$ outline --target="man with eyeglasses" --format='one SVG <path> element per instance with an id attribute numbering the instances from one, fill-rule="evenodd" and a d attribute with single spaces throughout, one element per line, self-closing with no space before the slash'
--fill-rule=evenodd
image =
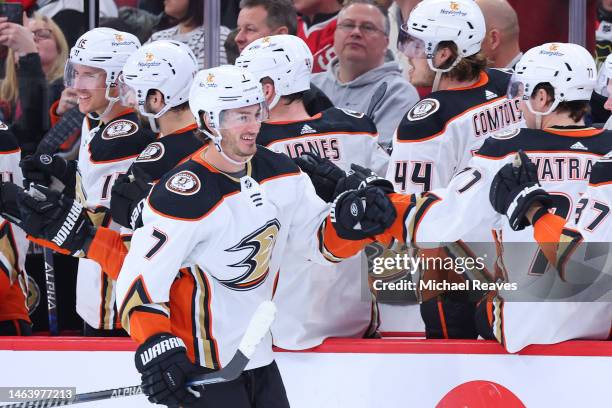
<path id="1" fill-rule="evenodd" d="M 386 148 L 390 148 L 393 133 L 405 112 L 418 101 L 418 93 L 403 77 L 398 64 L 392 60 L 391 53 L 387 51 L 388 43 L 389 24 L 387 16 L 373 0 L 356 0 L 345 6 L 339 13 L 337 27 L 334 37 L 334 45 L 337 56 L 331 61 L 327 72 L 313 75 L 313 83 L 329 96 L 335 106 L 365 113 L 374 121 L 379 132 L 379 143 Z"/>

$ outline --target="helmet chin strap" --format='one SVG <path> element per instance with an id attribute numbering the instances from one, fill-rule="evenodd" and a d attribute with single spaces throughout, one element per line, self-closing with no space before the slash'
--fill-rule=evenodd
<path id="1" fill-rule="evenodd" d="M 275 95 L 272 100 L 268 106 L 268 109 L 271 110 L 277 105 L 280 99 L 281 95 L 280 95 L 277 93 L 275 93 Z"/>
<path id="2" fill-rule="evenodd" d="M 238 161 L 234 160 L 227 155 L 223 150 L 221 145 L 222 137 L 218 135 L 214 135 L 206 130 L 200 129 L 200 131 L 208 136 L 212 140 L 214 145 L 216 149 L 225 160 L 234 165 L 241 166 L 246 164 L 252 159 L 253 155 L 249 156 L 249 157 L 242 161 Z"/>
<path id="3" fill-rule="evenodd" d="M 431 70 L 435 72 L 435 75 L 432 87 L 432 92 L 439 90 L 439 85 L 441 78 L 442 74 L 450 71 L 460 62 L 461 58 L 460 56 L 457 56 L 455 60 L 450 66 L 444 69 L 440 68 L 434 66 L 433 59 L 431 58 L 427 58 L 427 62 Z"/>
<path id="4" fill-rule="evenodd" d="M 536 129 L 541 129 L 542 127 L 542 114 L 538 113 L 536 113 L 535 116 L 535 125 Z"/>

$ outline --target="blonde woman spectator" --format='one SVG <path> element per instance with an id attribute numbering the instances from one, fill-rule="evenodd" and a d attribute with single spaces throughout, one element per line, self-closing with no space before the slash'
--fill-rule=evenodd
<path id="1" fill-rule="evenodd" d="M 164 12 L 170 19 L 175 21 L 177 25 L 167 29 L 153 33 L 148 42 L 159 40 L 174 40 L 182 42 L 189 46 L 197 58 L 199 69 L 204 69 L 205 65 L 205 44 L 204 40 L 205 32 L 203 24 L 203 0 L 164 0 Z M 224 43 L 230 31 L 227 27 L 221 26 L 220 31 L 220 41 L 219 48 L 220 56 L 219 60 L 220 64 L 227 64 L 227 59 L 224 47 Z"/>
<path id="2" fill-rule="evenodd" d="M 50 18 L 35 14 L 33 19 L 24 18 L 23 25 L 7 22 L 6 18 L 0 17 L 0 44 L 9 47 L 5 78 L 0 83 L 0 100 L 5 120 L 10 123 L 24 154 L 33 152 L 42 136 L 49 127 L 48 109 L 52 102 L 60 98 L 63 88 L 63 72 L 68 53 L 68 47 L 61 30 Z"/>

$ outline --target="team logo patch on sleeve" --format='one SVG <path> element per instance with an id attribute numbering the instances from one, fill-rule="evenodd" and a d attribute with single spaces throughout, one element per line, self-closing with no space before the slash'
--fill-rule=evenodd
<path id="1" fill-rule="evenodd" d="M 173 176 L 167 181 L 165 185 L 168 190 L 174 193 L 182 195 L 192 195 L 198 192 L 201 187 L 201 183 L 199 179 L 193 172 L 189 171 L 181 171 Z"/>
<path id="2" fill-rule="evenodd" d="M 8 126 L 4 123 L 1 121 L 0 122 L 0 130 L 7 130 L 8 128 Z"/>
<path id="3" fill-rule="evenodd" d="M 439 108 L 440 104 L 438 100 L 429 98 L 427 98 L 420 101 L 410 109 L 407 115 L 407 119 L 411 121 L 415 121 L 420 120 L 429 116 L 436 112 Z"/>
<path id="4" fill-rule="evenodd" d="M 514 128 L 516 129 L 509 128 L 511 129 L 505 129 L 497 132 L 493 134 L 492 135 L 493 138 L 501 140 L 509 139 L 514 137 L 520 133 L 520 128 Z"/>
<path id="5" fill-rule="evenodd" d="M 136 160 L 138 162 L 149 162 L 156 161 L 164 155 L 165 149 L 164 144 L 157 142 L 153 142 L 146 147 L 139 155 Z"/>
<path id="6" fill-rule="evenodd" d="M 137 132 L 139 128 L 137 124 L 133 121 L 124 119 L 120 119 L 113 122 L 106 126 L 101 136 L 103 139 L 108 140 L 121 137 L 129 136 Z"/>

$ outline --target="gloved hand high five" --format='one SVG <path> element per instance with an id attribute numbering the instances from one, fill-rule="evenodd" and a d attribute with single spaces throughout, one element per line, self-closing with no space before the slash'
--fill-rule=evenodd
<path id="1" fill-rule="evenodd" d="M 336 186 L 340 180 L 346 177 L 346 173 L 328 159 L 321 158 L 315 154 L 308 152 L 293 160 L 310 178 L 315 188 L 317 195 L 326 202 L 332 202 L 335 197 Z"/>
<path id="2" fill-rule="evenodd" d="M 530 208 L 535 205 L 541 206 L 541 211 L 538 211 L 532 222 L 534 223 L 543 215 L 547 214 L 547 209 L 552 207 L 552 197 L 540 186 L 537 174 L 537 168 L 521 149 L 516 155 L 513 163 L 508 163 L 499 170 L 492 182 L 489 196 L 491 204 L 498 213 L 506 215 L 513 230 L 518 231 L 531 224 L 526 215 Z"/>

